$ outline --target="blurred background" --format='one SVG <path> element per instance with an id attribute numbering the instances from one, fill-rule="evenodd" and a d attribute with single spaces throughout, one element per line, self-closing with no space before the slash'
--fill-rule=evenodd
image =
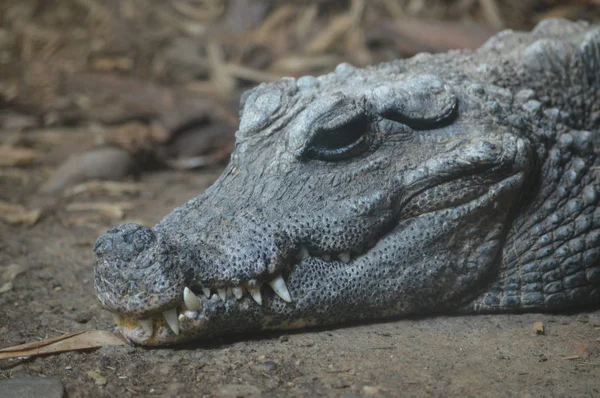
<path id="1" fill-rule="evenodd" d="M 185 173 L 208 173 L 204 186 L 216 176 L 233 148 L 233 135 L 238 122 L 238 100 L 243 91 L 262 82 L 277 80 L 281 77 L 327 73 L 342 61 L 361 66 L 411 56 L 419 52 L 439 52 L 454 48 L 476 48 L 491 35 L 504 28 L 527 30 L 544 18 L 557 17 L 597 21 L 600 16 L 600 0 L 354 0 L 350 1 L 156 0 L 3 0 L 0 4 L 0 218 L 10 223 L 35 223 L 55 198 L 98 192 L 119 195 L 137 191 L 130 183 L 142 176 L 167 170 Z M 122 218 L 125 208 L 99 208 L 103 216 Z M 79 220 L 81 224 L 90 225 L 90 217 Z M 193 191 L 199 192 L 203 185 L 198 182 Z M 117 181 L 103 184 L 97 180 Z"/>

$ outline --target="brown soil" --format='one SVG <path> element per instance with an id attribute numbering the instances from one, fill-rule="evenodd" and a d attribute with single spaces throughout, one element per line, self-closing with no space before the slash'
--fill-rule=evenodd
<path id="1" fill-rule="evenodd" d="M 557 315 L 538 314 L 427 318 L 327 329 L 229 337 L 178 348 L 150 349 L 121 346 L 105 347 L 89 353 L 74 352 L 32 359 L 0 361 L 0 377 L 11 378 L 26 375 L 56 376 L 63 381 L 70 396 L 308 396 L 519 396 L 599 396 L 600 385 L 600 311 L 585 314 Z M 0 348 L 75 331 L 112 328 L 112 316 L 99 308 L 93 292 L 92 245 L 99 232 L 120 221 L 99 218 L 96 228 L 71 226 L 80 215 L 67 211 L 62 200 L 33 227 L 0 225 L 0 265 L 17 264 L 25 270 L 13 280 L 13 288 L 0 296 Z M 77 200 L 133 203 L 126 219 L 152 224 L 176 205 L 198 193 L 217 176 L 214 171 L 194 174 L 170 172 L 149 174 L 136 184 L 143 188 L 137 196 L 104 198 L 94 195 Z M 106 384 L 99 386 L 87 373 L 92 370 L 106 378 Z M 535 321 L 543 322 L 546 334 L 538 335 L 532 327 Z M 28 176 L 35 182 L 36 174 L 33 169 Z"/>

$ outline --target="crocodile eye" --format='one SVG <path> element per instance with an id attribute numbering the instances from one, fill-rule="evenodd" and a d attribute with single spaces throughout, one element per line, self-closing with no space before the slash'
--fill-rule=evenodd
<path id="1" fill-rule="evenodd" d="M 344 160 L 357 155 L 361 153 L 368 148 L 368 139 L 369 123 L 367 117 L 362 113 L 350 116 L 351 118 L 344 117 L 345 120 L 341 124 L 333 123 L 328 126 L 322 126 L 315 131 L 311 139 L 304 152 L 304 157 L 306 158 L 329 161 Z"/>

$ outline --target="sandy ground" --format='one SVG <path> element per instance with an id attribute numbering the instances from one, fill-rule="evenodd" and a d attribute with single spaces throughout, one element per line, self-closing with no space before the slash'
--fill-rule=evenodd
<path id="1" fill-rule="evenodd" d="M 600 311 L 588 313 L 561 315 L 537 314 L 425 318 L 316 330 L 227 337 L 213 341 L 173 348 L 149 349 L 121 346 L 105 347 L 92 352 L 74 352 L 25 360 L 0 360 L 0 379 L 36 375 L 57 377 L 63 382 L 69 397 L 162 396 L 196 397 L 201 396 L 352 396 L 561 397 L 600 397 Z M 0 348 L 75 331 L 112 328 L 112 316 L 99 308 L 93 292 L 92 253 L 93 242 L 100 232 L 121 221 L 68 211 L 62 199 L 46 210 L 40 221 L 32 227 L 0 225 L 0 268 L 16 263 L 24 271 L 13 280 L 12 289 L 0 295 Z M 147 174 L 136 184 L 142 191 L 135 195 L 108 198 L 95 195 L 72 198 L 67 202 L 93 202 L 128 203 L 134 205 L 124 218 L 151 225 L 176 205 L 197 194 L 213 181 L 218 171 L 201 173 L 164 172 Z M 3 196 L 24 197 L 29 206 L 47 202 L 15 184 L 4 183 Z M 546 334 L 538 335 L 532 327 L 535 321 L 543 322 Z M 106 379 L 102 386 L 87 375 L 93 370 Z M 39 176 L 34 168 L 29 176 L 34 182 Z"/>

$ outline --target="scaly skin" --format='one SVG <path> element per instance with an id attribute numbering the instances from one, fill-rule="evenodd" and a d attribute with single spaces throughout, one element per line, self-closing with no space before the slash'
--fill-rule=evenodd
<path id="1" fill-rule="evenodd" d="M 151 229 L 129 223 L 104 233 L 96 242 L 95 288 L 102 306 L 114 313 L 123 334 L 135 344 L 160 345 L 239 331 L 342 323 L 420 313 L 460 313 L 546 311 L 596 307 L 600 304 L 600 97 L 600 27 L 552 19 L 539 25 L 532 33 L 502 32 L 477 51 L 457 51 L 436 55 L 421 54 L 413 58 L 361 69 L 342 64 L 330 75 L 264 84 L 244 94 L 235 151 L 221 178 L 203 194 L 177 208 Z"/>

